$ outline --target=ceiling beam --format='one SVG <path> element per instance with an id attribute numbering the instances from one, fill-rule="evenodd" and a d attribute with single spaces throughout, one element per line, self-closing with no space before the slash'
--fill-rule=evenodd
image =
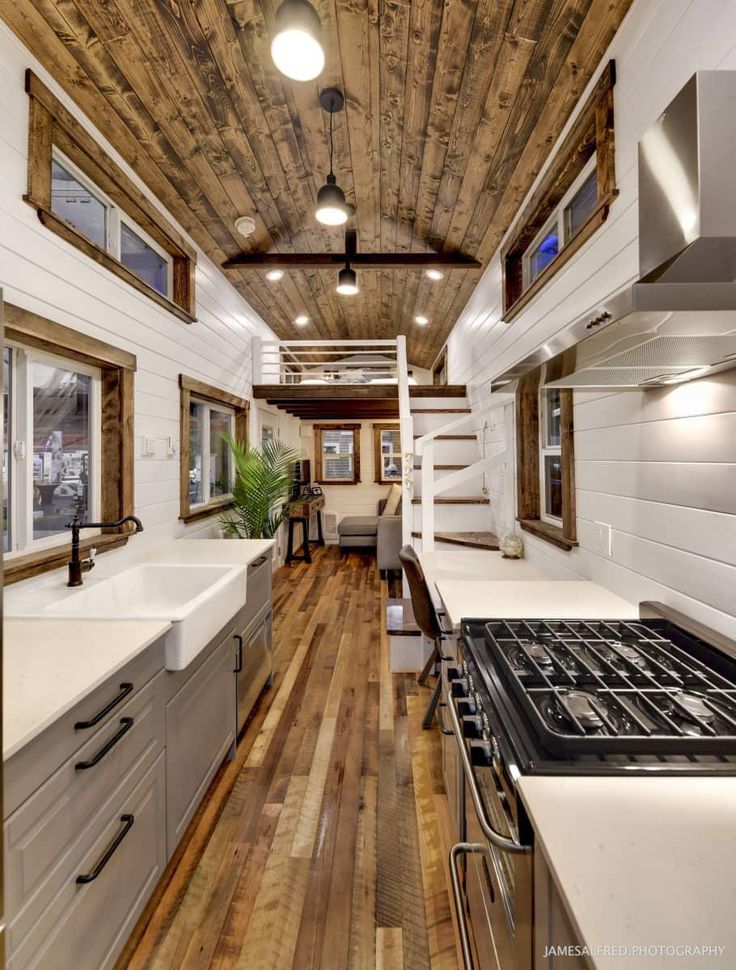
<path id="1" fill-rule="evenodd" d="M 357 253 L 350 257 L 350 263 L 354 268 L 384 270 L 398 269 L 419 269 L 434 268 L 452 270 L 462 269 L 469 270 L 481 268 L 481 263 L 477 260 L 455 253 L 446 254 L 438 253 L 408 253 Z M 259 270 L 275 268 L 296 270 L 301 269 L 339 268 L 346 264 L 346 253 L 241 253 L 223 262 L 222 269 Z"/>

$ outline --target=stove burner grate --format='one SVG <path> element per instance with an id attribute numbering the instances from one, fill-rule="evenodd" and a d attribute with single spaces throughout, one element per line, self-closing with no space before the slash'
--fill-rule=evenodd
<path id="1" fill-rule="evenodd" d="M 538 620 L 489 621 L 485 626 L 485 641 L 546 748 L 554 753 L 639 754 L 736 754 L 736 662 L 709 656 L 710 646 L 683 634 L 678 638 L 663 636 L 654 625 L 628 621 Z"/>

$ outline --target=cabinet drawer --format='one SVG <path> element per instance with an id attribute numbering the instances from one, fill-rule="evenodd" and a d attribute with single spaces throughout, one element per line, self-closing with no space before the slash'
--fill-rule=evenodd
<path id="1" fill-rule="evenodd" d="M 107 808 L 81 854 L 68 858 L 65 864 L 65 877 L 57 893 L 19 940 L 18 926 L 11 923 L 8 933 L 9 947 L 7 970 L 109 970 L 165 867 L 165 756 L 163 751 L 131 790 Z M 83 885 L 77 881 L 79 875 L 96 877 Z"/>
<path id="2" fill-rule="evenodd" d="M 164 667 L 164 637 L 141 653 L 62 716 L 5 763 L 3 805 L 5 819 L 18 808 L 31 794 L 95 734 L 110 722 L 119 720 L 121 708 L 135 697 L 136 693 Z M 90 724 L 90 727 L 77 727 L 83 724 Z M 38 671 L 38 677 L 43 676 L 43 671 Z"/>
<path id="3" fill-rule="evenodd" d="M 7 887 L 6 902 L 8 918 L 11 922 L 33 894 L 46 896 L 53 893 L 56 881 L 52 875 L 60 860 L 84 834 L 91 818 L 131 772 L 145 770 L 162 750 L 164 735 L 165 673 L 161 671 L 127 702 L 32 795 L 5 823 L 5 842 Z"/>

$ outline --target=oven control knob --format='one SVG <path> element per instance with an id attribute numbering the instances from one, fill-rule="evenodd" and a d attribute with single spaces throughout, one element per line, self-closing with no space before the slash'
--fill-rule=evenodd
<path id="1" fill-rule="evenodd" d="M 462 664 L 462 668 L 463 676 L 467 677 L 469 673 L 469 669 L 468 666 L 467 661 L 463 661 Z"/>
<path id="2" fill-rule="evenodd" d="M 492 767 L 494 762 L 493 753 L 491 746 L 488 742 L 481 740 L 475 740 L 470 742 L 469 749 L 471 764 L 477 767 Z"/>
<path id="3" fill-rule="evenodd" d="M 474 715 L 465 715 L 462 719 L 463 734 L 465 738 L 474 739 L 480 739 L 482 736 L 482 722 L 481 717 Z"/>
<path id="4" fill-rule="evenodd" d="M 491 734 L 489 741 L 491 751 L 492 765 L 498 770 L 501 765 L 501 758 L 499 745 L 495 737 Z"/>
<path id="5" fill-rule="evenodd" d="M 467 679 L 463 678 L 460 678 L 452 682 L 451 689 L 452 696 L 458 698 L 464 698 L 468 696 L 469 692 L 469 687 Z"/>
<path id="6" fill-rule="evenodd" d="M 477 713 L 477 709 L 476 704 L 472 697 L 466 697 L 458 699 L 457 704 L 457 711 L 461 718 L 474 715 Z"/>

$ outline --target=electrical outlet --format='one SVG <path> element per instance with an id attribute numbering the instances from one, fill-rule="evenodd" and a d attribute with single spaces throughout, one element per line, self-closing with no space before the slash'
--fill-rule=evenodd
<path id="1" fill-rule="evenodd" d="M 597 522 L 593 522 L 592 551 L 609 558 L 612 556 L 612 530 L 610 524 Z"/>

